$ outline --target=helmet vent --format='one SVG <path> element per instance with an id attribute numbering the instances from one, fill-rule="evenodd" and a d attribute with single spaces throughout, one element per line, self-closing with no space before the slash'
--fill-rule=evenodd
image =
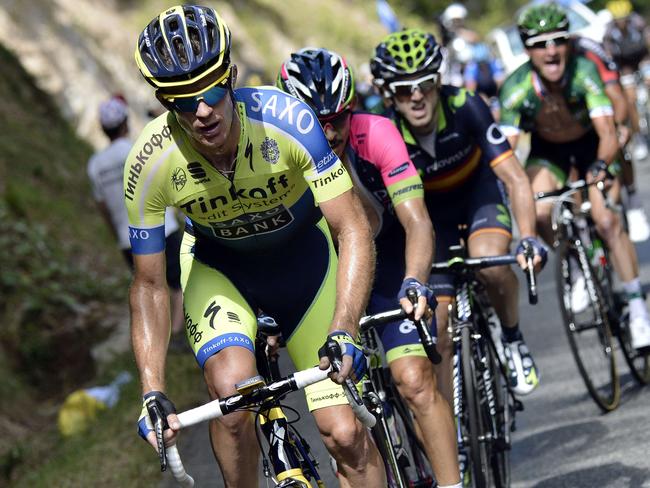
<path id="1" fill-rule="evenodd" d="M 210 50 L 214 49 L 215 45 L 216 33 L 216 29 L 214 25 L 210 24 L 206 30 L 207 34 L 207 42 Z"/>
<path id="2" fill-rule="evenodd" d="M 187 68 L 189 66 L 189 62 L 186 50 L 183 42 L 180 37 L 174 37 L 172 40 L 172 45 L 175 53 L 179 61 L 179 63 L 183 68 Z"/>
<path id="3" fill-rule="evenodd" d="M 199 57 L 201 52 L 200 39 L 200 33 L 196 28 L 188 26 L 188 32 L 190 43 L 189 43 L 193 53 L 194 57 Z"/>
<path id="4" fill-rule="evenodd" d="M 164 65 L 166 69 L 172 69 L 173 63 L 169 52 L 167 49 L 163 39 L 160 36 L 156 41 L 155 45 L 155 49 L 158 55 L 158 57 Z"/>

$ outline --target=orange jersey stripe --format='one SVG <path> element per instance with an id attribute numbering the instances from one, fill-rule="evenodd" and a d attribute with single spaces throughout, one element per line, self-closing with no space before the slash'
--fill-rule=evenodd
<path id="1" fill-rule="evenodd" d="M 477 147 L 470 155 L 464 164 L 454 171 L 447 175 L 431 180 L 425 181 L 424 186 L 425 190 L 451 190 L 467 180 L 478 166 L 482 154 L 479 148 Z"/>

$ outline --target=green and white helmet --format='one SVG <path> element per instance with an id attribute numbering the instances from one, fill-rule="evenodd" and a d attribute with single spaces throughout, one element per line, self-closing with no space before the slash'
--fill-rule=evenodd
<path id="1" fill-rule="evenodd" d="M 404 30 L 390 34 L 375 48 L 375 52 L 370 64 L 371 72 L 377 85 L 381 86 L 398 77 L 409 75 L 435 73 L 439 70 L 442 60 L 441 50 L 433 35 L 418 29 L 404 29 Z"/>
<path id="2" fill-rule="evenodd" d="M 568 34 L 569 28 L 569 21 L 565 11 L 560 6 L 555 3 L 544 3 L 533 5 L 522 12 L 518 20 L 518 28 L 522 42 L 526 45 L 529 39 L 542 35 L 555 32 Z"/>

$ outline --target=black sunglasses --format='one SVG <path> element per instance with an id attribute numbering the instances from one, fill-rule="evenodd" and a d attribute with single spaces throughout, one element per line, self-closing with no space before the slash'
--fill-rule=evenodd
<path id="1" fill-rule="evenodd" d="M 352 112 L 348 109 L 345 109 L 337 114 L 331 115 L 333 116 L 319 117 L 318 119 L 323 129 L 327 124 L 331 124 L 337 130 L 344 126 Z"/>

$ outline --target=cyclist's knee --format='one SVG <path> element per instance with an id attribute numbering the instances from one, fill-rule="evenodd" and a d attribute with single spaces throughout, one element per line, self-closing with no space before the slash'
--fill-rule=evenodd
<path id="1" fill-rule="evenodd" d="M 432 404 L 437 401 L 439 396 L 436 390 L 436 384 L 431 365 L 428 360 L 419 357 L 414 360 L 408 361 L 404 358 L 405 364 L 398 368 L 393 368 L 393 378 L 400 393 L 405 399 L 409 405 L 416 407 L 425 407 Z"/>
<path id="2" fill-rule="evenodd" d="M 512 279 L 513 271 L 508 267 L 494 267 L 482 269 L 478 273 L 481 279 L 490 286 L 495 286 L 501 288 Z M 514 279 L 516 280 L 516 275 Z"/>
<path id="3" fill-rule="evenodd" d="M 204 375 L 208 390 L 211 399 L 219 398 L 236 393 L 235 385 L 243 381 L 256 375 L 255 360 L 251 352 L 241 347 L 231 347 L 224 349 L 208 359 L 204 366 Z"/>
<path id="4" fill-rule="evenodd" d="M 363 449 L 358 448 L 365 444 L 363 440 L 366 435 L 366 429 L 357 421 L 351 409 L 346 406 L 331 407 L 314 412 L 321 435 L 328 450 L 335 458 L 343 458 L 351 464 L 355 464 L 353 458 L 362 463 L 361 458 L 365 458 L 365 453 Z"/>
<path id="5" fill-rule="evenodd" d="M 596 228 L 598 232 L 606 242 L 610 243 L 620 235 L 622 230 L 619 217 L 613 212 L 604 212 L 595 219 Z"/>

